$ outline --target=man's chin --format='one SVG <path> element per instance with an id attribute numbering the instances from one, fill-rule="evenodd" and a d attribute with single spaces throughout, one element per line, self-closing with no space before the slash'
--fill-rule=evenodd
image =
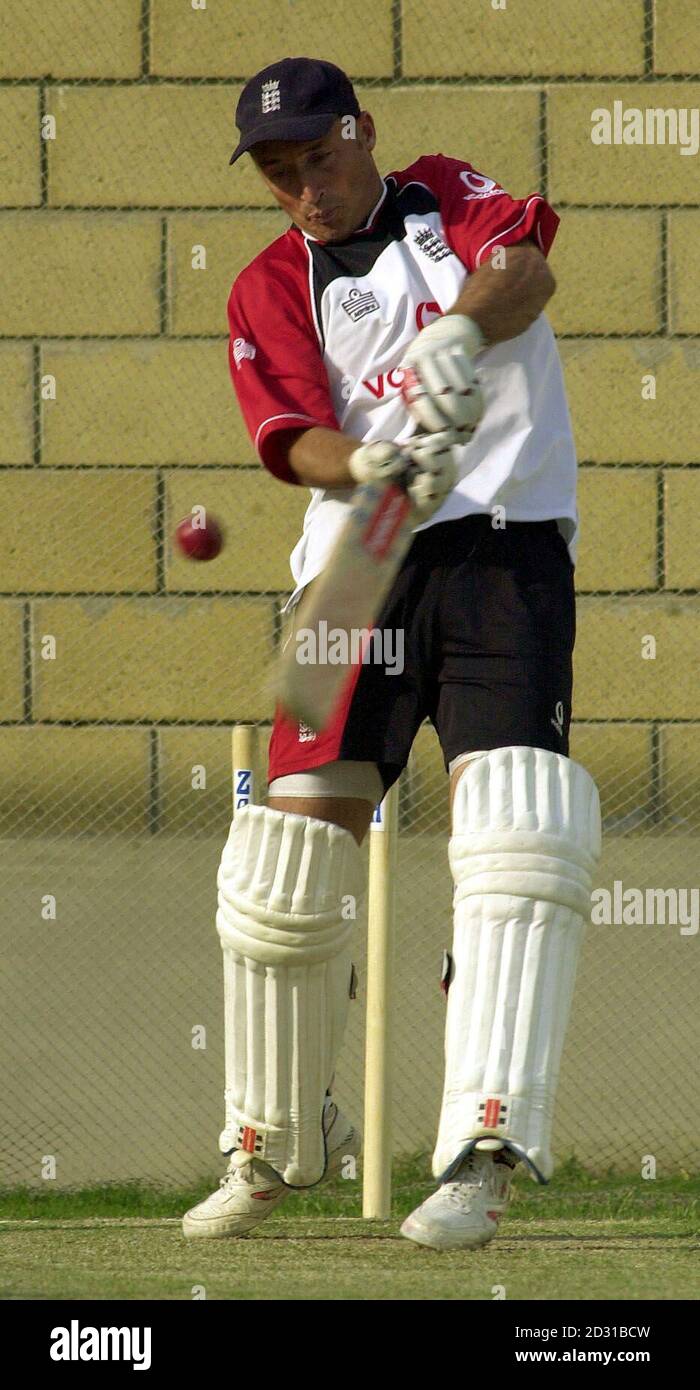
<path id="1" fill-rule="evenodd" d="M 348 234 L 336 219 L 327 222 L 323 221 L 312 221 L 306 224 L 306 230 L 316 239 L 323 242 L 328 242 L 342 239 Z"/>

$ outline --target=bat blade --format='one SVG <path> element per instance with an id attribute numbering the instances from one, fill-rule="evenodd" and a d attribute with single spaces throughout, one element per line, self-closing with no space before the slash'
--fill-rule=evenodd
<path id="1" fill-rule="evenodd" d="M 404 487 L 394 482 L 381 485 L 365 484 L 356 489 L 350 505 L 350 511 L 320 576 L 312 582 L 300 603 L 296 627 L 277 664 L 274 692 L 285 713 L 319 733 L 326 725 L 358 658 L 358 635 L 372 627 L 410 545 L 415 522 L 414 511 Z M 334 659 L 329 661 L 329 637 L 332 643 Z M 335 660 L 338 655 L 347 659 Z"/>

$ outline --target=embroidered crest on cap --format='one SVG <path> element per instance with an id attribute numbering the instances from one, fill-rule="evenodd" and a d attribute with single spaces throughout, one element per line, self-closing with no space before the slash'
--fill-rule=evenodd
<path id="1" fill-rule="evenodd" d="M 279 80 L 271 80 L 263 83 L 261 99 L 262 112 L 266 114 L 280 109 L 281 101 L 279 89 L 280 85 Z"/>

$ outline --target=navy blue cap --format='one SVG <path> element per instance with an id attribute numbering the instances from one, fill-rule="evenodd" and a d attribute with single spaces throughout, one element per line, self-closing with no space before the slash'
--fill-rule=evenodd
<path id="1" fill-rule="evenodd" d="M 266 140 L 312 140 L 325 135 L 338 116 L 349 114 L 359 116 L 361 109 L 350 80 L 342 70 L 334 64 L 320 60 L 299 57 L 283 59 L 261 70 L 250 79 L 242 91 L 236 110 L 236 124 L 241 137 L 229 163 L 233 163 L 254 145 Z"/>

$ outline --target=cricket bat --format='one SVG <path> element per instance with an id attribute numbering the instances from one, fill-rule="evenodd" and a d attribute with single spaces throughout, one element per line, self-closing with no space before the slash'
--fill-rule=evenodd
<path id="1" fill-rule="evenodd" d="M 394 481 L 382 484 L 367 483 L 359 486 L 352 495 L 349 515 L 333 547 L 325 568 L 301 599 L 295 635 L 290 638 L 278 662 L 273 690 L 285 713 L 318 733 L 326 726 L 354 666 L 358 664 L 357 634 L 372 627 L 411 543 L 415 521 L 414 510 L 405 487 Z M 334 635 L 335 653 L 347 653 L 349 660 L 308 660 L 308 643 L 304 660 L 298 638 L 301 631 L 316 636 L 316 653 L 323 655 L 329 634 Z"/>

